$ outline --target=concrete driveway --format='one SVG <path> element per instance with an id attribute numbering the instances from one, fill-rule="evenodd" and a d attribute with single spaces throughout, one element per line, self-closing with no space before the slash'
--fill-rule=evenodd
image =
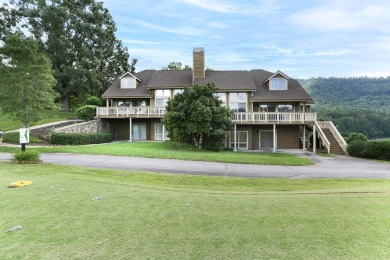
<path id="1" fill-rule="evenodd" d="M 188 161 L 164 159 L 143 158 L 116 156 L 92 155 L 69 154 L 65 153 L 47 154 L 42 154 L 41 159 L 46 163 L 83 166 L 97 168 L 103 168 L 168 173 L 178 173 L 196 175 L 223 176 L 248 177 L 297 178 L 390 178 L 390 164 L 383 163 L 362 159 L 344 156 L 336 157 L 323 157 L 307 152 L 295 150 L 290 152 L 296 155 L 308 158 L 314 161 L 316 165 L 308 166 L 274 166 L 222 163 Z M 0 160 L 9 160 L 12 154 L 4 153 L 0 153 Z"/>

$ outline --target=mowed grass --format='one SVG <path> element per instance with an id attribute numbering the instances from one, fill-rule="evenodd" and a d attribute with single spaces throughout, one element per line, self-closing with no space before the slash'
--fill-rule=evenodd
<path id="1" fill-rule="evenodd" d="M 48 110 L 46 113 L 46 118 L 39 121 L 33 124 L 32 125 L 32 126 L 44 124 L 53 122 L 66 120 L 69 119 L 73 119 L 77 118 L 77 117 L 74 112 L 60 111 L 56 111 Z M 23 127 L 22 123 L 19 121 L 17 121 L 10 119 L 8 115 L 2 114 L 0 109 L 0 128 L 2 131 L 6 131 L 18 129 Z"/>
<path id="2" fill-rule="evenodd" d="M 214 152 L 210 151 L 199 150 L 187 145 L 183 145 L 172 142 L 117 142 L 108 144 L 81 146 L 59 146 L 49 147 L 29 148 L 36 149 L 43 153 L 66 153 L 87 154 L 127 156 L 150 158 L 175 159 L 181 160 L 204 161 L 231 163 L 253 164 L 270 165 L 280 165 L 295 166 L 310 165 L 314 164 L 311 160 L 283 153 L 262 153 L 240 152 L 234 152 L 230 150 Z M 0 147 L 0 152 L 15 152 L 21 148 Z"/>
<path id="3" fill-rule="evenodd" d="M 1 259 L 276 259 L 390 259 L 389 217 L 390 199 L 390 180 L 328 179 L 249 179 L 159 174 L 136 172 L 90 169 L 75 167 L 47 165 L 15 165 L 2 162 L 0 166 L 0 202 L 1 214 L 0 223 Z M 30 186 L 12 189 L 7 188 L 8 183 L 19 180 L 31 180 L 35 182 Z M 22 231 L 6 232 L 11 226 L 23 225 Z"/>

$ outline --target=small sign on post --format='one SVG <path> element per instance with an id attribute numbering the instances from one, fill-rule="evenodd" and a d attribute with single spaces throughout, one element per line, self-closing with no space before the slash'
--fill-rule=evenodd
<path id="1" fill-rule="evenodd" d="M 23 152 L 24 150 L 25 152 L 25 145 L 31 141 L 29 141 L 30 129 L 28 128 L 21 128 L 20 131 L 20 143 L 22 147 L 21 147 Z"/>

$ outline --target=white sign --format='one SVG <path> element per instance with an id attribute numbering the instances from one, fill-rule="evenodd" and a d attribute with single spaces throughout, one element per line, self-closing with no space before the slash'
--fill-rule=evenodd
<path id="1" fill-rule="evenodd" d="M 24 144 L 29 143 L 29 141 L 30 129 L 28 128 L 21 128 L 20 131 L 20 144 Z"/>

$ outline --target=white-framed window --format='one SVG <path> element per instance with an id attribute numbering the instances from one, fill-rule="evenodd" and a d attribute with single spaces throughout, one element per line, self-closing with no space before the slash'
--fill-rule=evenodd
<path id="1" fill-rule="evenodd" d="M 161 90 L 156 90 L 155 93 L 155 106 L 158 107 L 165 107 L 168 101 L 171 96 L 171 90 L 169 89 L 165 89 Z"/>
<path id="2" fill-rule="evenodd" d="M 278 112 L 290 113 L 294 112 L 294 105 L 290 104 L 278 104 Z"/>
<path id="3" fill-rule="evenodd" d="M 173 96 L 177 95 L 175 94 L 183 93 L 184 89 L 174 89 L 173 92 Z"/>
<path id="4" fill-rule="evenodd" d="M 272 78 L 270 81 L 269 89 L 272 90 L 287 90 L 287 79 L 283 78 Z"/>
<path id="5" fill-rule="evenodd" d="M 215 93 L 215 94 L 219 99 L 220 100 L 222 101 L 222 105 L 225 106 L 226 106 L 227 101 L 226 97 L 227 99 L 227 97 L 226 93 Z"/>
<path id="6" fill-rule="evenodd" d="M 168 138 L 168 132 L 165 128 L 164 130 L 163 124 L 155 124 L 155 140 L 168 140 L 171 138 Z"/>
<path id="7" fill-rule="evenodd" d="M 134 78 L 129 77 L 125 77 L 121 79 L 121 88 L 124 89 L 135 89 L 136 87 L 136 79 Z"/>
<path id="8" fill-rule="evenodd" d="M 247 93 L 229 93 L 229 105 L 230 109 L 236 112 L 246 112 L 247 104 Z"/>
<path id="9" fill-rule="evenodd" d="M 129 100 L 118 100 L 117 103 L 117 107 L 130 107 L 131 105 L 131 101 Z"/>
<path id="10" fill-rule="evenodd" d="M 132 107 L 146 107 L 146 101 L 144 100 L 132 100 Z"/>
<path id="11" fill-rule="evenodd" d="M 236 131 L 236 148 L 239 149 L 248 149 L 248 131 Z M 234 131 L 231 131 L 229 137 L 230 135 L 230 148 L 234 149 L 235 148 L 234 141 Z"/>

